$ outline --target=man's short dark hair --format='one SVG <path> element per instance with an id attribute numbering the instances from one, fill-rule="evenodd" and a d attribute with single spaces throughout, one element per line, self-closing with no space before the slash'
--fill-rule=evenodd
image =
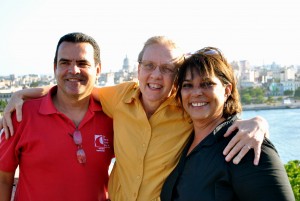
<path id="1" fill-rule="evenodd" d="M 66 42 L 81 43 L 88 43 L 92 45 L 94 50 L 94 58 L 95 64 L 101 64 L 100 55 L 100 49 L 96 41 L 92 37 L 87 35 L 83 33 L 77 32 L 73 32 L 75 33 L 70 33 L 65 35 L 61 37 L 57 45 L 55 54 L 54 63 L 55 65 L 57 62 L 58 49 L 62 42 Z"/>

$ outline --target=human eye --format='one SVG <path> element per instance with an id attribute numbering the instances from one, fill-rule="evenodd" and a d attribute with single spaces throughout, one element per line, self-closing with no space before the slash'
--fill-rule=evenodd
<path id="1" fill-rule="evenodd" d="M 59 66 L 63 67 L 67 67 L 70 63 L 70 61 L 66 60 L 62 60 L 64 59 L 61 60 L 58 62 Z"/>
<path id="2" fill-rule="evenodd" d="M 204 81 L 206 82 L 202 82 L 200 85 L 201 88 L 205 89 L 209 89 L 215 85 L 215 83 L 211 81 Z"/>
<path id="3" fill-rule="evenodd" d="M 78 63 L 77 61 L 77 66 L 80 68 L 89 68 L 91 66 L 89 62 L 85 61 L 79 61 Z"/>
<path id="4" fill-rule="evenodd" d="M 183 90 L 184 89 L 187 89 L 192 88 L 192 84 L 188 82 L 184 82 L 182 85 Z"/>
<path id="5" fill-rule="evenodd" d="M 152 62 L 144 61 L 142 62 L 141 63 L 141 64 L 145 70 L 152 70 L 156 67 L 155 66 Z"/>
<path id="6" fill-rule="evenodd" d="M 155 65 L 151 62 L 147 62 L 149 63 L 145 63 L 145 66 L 146 68 L 151 70 L 154 69 Z"/>
<path id="7" fill-rule="evenodd" d="M 162 65 L 161 68 L 162 73 L 168 74 L 172 74 L 175 73 L 175 70 L 173 66 L 167 65 Z"/>

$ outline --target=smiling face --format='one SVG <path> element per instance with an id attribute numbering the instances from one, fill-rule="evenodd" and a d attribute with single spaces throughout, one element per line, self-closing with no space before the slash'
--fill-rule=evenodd
<path id="1" fill-rule="evenodd" d="M 94 85 L 96 79 L 100 72 L 100 66 L 98 63 L 96 66 L 94 59 L 94 50 L 92 45 L 88 43 L 82 43 L 64 42 L 60 44 L 58 50 L 57 59 L 57 63 L 54 64 L 54 71 L 57 82 L 58 88 L 59 89 L 57 93 L 66 97 L 75 98 L 79 100 L 86 97 L 90 95 Z"/>
<path id="2" fill-rule="evenodd" d="M 209 122 L 218 119 L 222 118 L 224 105 L 227 99 L 227 94 L 230 94 L 231 88 L 231 84 L 223 85 L 219 78 L 215 76 L 202 76 L 194 69 L 188 69 L 185 77 L 182 84 L 181 92 L 182 104 L 185 110 L 190 116 L 194 122 L 197 121 Z"/>
<path id="3" fill-rule="evenodd" d="M 176 68 L 173 63 L 178 56 L 177 52 L 172 48 L 162 44 L 151 44 L 145 48 L 143 55 L 138 68 L 138 74 L 139 84 L 142 95 L 142 102 L 147 105 L 156 105 L 157 107 L 169 97 L 172 91 L 175 77 L 176 73 L 165 73 L 161 72 L 163 68 L 162 67 L 166 66 L 171 67 L 175 69 Z M 144 61 L 153 63 L 156 67 L 151 71 L 147 70 L 143 65 Z"/>

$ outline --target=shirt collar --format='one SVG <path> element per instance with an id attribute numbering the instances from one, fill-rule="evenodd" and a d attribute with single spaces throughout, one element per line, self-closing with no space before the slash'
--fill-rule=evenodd
<path id="1" fill-rule="evenodd" d="M 52 96 L 57 93 L 57 86 L 55 86 L 51 88 L 48 94 L 44 97 L 42 99 L 41 105 L 39 111 L 42 114 L 46 115 L 53 114 L 57 113 L 57 110 L 52 100 Z M 96 102 L 91 95 L 90 99 L 89 108 L 90 111 L 94 112 L 98 111 L 102 111 L 102 108 L 99 102 Z"/>
<path id="2" fill-rule="evenodd" d="M 239 115 L 235 115 L 228 117 L 225 121 L 216 127 L 212 133 L 216 138 L 216 139 L 220 139 L 227 130 L 232 123 L 236 120 L 237 120 L 238 116 Z"/>
<path id="3" fill-rule="evenodd" d="M 227 130 L 232 124 L 237 118 L 238 120 L 238 115 L 235 115 L 228 117 L 226 120 L 219 125 L 207 136 L 203 139 L 200 143 L 193 151 L 196 151 L 200 148 L 198 147 L 207 146 L 213 145 L 216 142 L 224 138 L 224 136 L 223 136 Z M 194 131 L 193 131 L 190 139 L 188 145 L 189 143 L 188 147 L 192 144 L 194 137 Z"/>

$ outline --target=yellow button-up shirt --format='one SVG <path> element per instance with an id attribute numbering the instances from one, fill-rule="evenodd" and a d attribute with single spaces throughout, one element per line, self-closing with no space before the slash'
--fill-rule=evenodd
<path id="1" fill-rule="evenodd" d="M 178 106 L 173 96 L 165 101 L 149 119 L 147 117 L 139 98 L 140 94 L 140 90 L 137 84 L 133 82 L 129 82 L 114 86 L 101 88 L 100 95 L 100 99 L 103 109 L 107 115 L 113 118 L 114 132 L 114 148 L 116 161 L 109 180 L 109 193 L 111 201 L 129 201 L 138 200 L 142 201 L 153 200 L 161 200 L 159 198 L 162 186 L 166 178 L 176 166 L 184 146 L 186 144 L 192 130 L 192 125 L 186 115 L 184 117 L 181 107 Z"/>

